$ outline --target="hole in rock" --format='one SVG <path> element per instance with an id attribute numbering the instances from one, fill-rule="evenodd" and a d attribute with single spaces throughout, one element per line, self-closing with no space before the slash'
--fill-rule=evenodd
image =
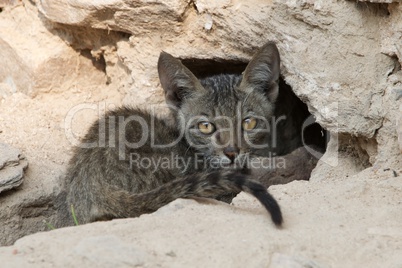
<path id="1" fill-rule="evenodd" d="M 377 155 L 377 149 L 378 145 L 377 140 L 373 137 L 374 138 L 357 137 L 352 135 L 348 133 L 340 133 L 338 136 L 339 147 L 339 151 L 340 157 L 352 159 L 353 165 L 356 170 L 361 171 L 367 168 L 372 166 L 375 161 L 375 155 Z"/>
<path id="2" fill-rule="evenodd" d="M 392 58 L 390 59 L 392 59 L 394 63 L 394 67 L 393 68 L 388 74 L 388 76 L 398 73 L 401 69 L 401 65 L 399 61 L 399 58 L 395 55 L 390 57 Z"/>
<path id="3" fill-rule="evenodd" d="M 103 55 L 101 55 L 98 57 L 96 57 L 92 56 L 91 51 L 90 49 L 80 50 L 80 54 L 84 57 L 91 60 L 94 67 L 99 70 L 105 73 L 106 73 L 106 63 Z"/>
<path id="4" fill-rule="evenodd" d="M 220 74 L 240 74 L 246 69 L 247 63 L 241 61 L 218 59 L 197 59 L 192 58 L 186 59 L 181 60 L 183 64 L 193 72 L 197 77 L 201 79 L 206 77 L 215 75 Z"/>
<path id="5" fill-rule="evenodd" d="M 295 180 L 308 180 L 312 170 L 318 161 L 317 154 L 313 157 L 303 145 L 307 145 L 321 155 L 325 152 L 330 134 L 318 124 L 308 110 L 307 105 L 297 97 L 290 86 L 285 81 L 282 76 L 279 82 L 279 95 L 276 104 L 275 112 L 276 128 L 276 135 L 277 139 L 272 139 L 272 145 L 276 140 L 276 148 L 267 149 L 263 158 L 270 157 L 269 172 L 261 175 L 261 170 L 256 173 L 263 184 L 267 186 L 274 184 L 286 183 Z M 182 63 L 188 68 L 200 79 L 210 76 L 224 73 L 241 75 L 247 66 L 247 62 L 219 59 L 193 59 L 182 59 Z M 279 166 L 275 160 L 281 160 L 278 158 L 282 158 L 285 168 Z M 263 167 L 265 173 L 268 170 Z M 286 119 L 279 119 L 284 117 Z"/>
<path id="6" fill-rule="evenodd" d="M 388 3 L 379 3 L 367 2 L 363 2 L 357 1 L 356 4 L 357 9 L 358 9 L 361 11 L 366 13 L 366 15 L 373 15 L 382 17 L 386 17 L 390 15 L 390 13 L 388 7 Z"/>

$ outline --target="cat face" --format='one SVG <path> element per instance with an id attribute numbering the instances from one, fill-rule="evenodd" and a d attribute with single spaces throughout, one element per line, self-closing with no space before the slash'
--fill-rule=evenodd
<path id="1" fill-rule="evenodd" d="M 218 165 L 236 164 L 241 166 L 245 160 L 249 153 L 254 154 L 257 149 L 268 148 L 270 125 L 269 119 L 272 117 L 273 107 L 272 103 L 268 101 L 265 95 L 257 91 L 251 91 L 248 93 L 239 87 L 241 77 L 220 75 L 220 76 L 211 77 L 201 82 L 205 90 L 183 100 L 178 117 L 188 143 L 199 152 L 201 156 L 205 157 L 207 161 L 212 161 Z"/>
<path id="2" fill-rule="evenodd" d="M 200 81 L 184 66 L 176 59 L 166 53 L 161 54 L 158 65 L 160 80 L 164 89 L 167 103 L 177 109 L 177 117 L 179 126 L 182 130 L 189 145 L 197 151 L 201 157 L 209 163 L 211 168 L 217 168 L 234 166 L 238 168 L 246 165 L 249 155 L 258 154 L 258 150 L 269 149 L 269 139 L 272 125 L 270 120 L 273 114 L 275 100 L 278 94 L 278 88 L 277 81 L 279 77 L 279 53 L 274 43 L 268 43 L 258 51 L 248 65 L 243 76 L 237 75 L 219 75 L 210 77 Z"/>

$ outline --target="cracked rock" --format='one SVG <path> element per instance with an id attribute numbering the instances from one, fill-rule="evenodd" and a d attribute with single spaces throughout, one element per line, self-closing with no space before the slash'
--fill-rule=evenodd
<path id="1" fill-rule="evenodd" d="M 0 143 L 0 193 L 17 187 L 21 185 L 23 181 L 24 170 L 28 167 L 28 162 L 18 149 L 16 149 L 4 143 Z"/>

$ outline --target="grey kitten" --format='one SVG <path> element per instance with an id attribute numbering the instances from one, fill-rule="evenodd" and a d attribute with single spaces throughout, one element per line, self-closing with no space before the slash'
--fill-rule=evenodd
<path id="1" fill-rule="evenodd" d="M 85 223 L 116 218 L 136 217 L 156 210 L 177 198 L 205 197 L 212 198 L 229 199 L 241 191 L 248 192 L 257 198 L 270 213 L 273 221 L 279 227 L 283 220 L 279 205 L 261 184 L 250 177 L 248 170 L 254 154 L 258 155 L 261 150 L 267 150 L 270 137 L 270 120 L 273 114 L 275 101 L 278 95 L 278 85 L 280 57 L 275 43 L 268 43 L 257 52 L 248 65 L 243 75 L 219 75 L 199 80 L 179 60 L 164 52 L 159 56 L 158 67 L 159 77 L 168 103 L 175 118 L 174 123 L 137 108 L 123 107 L 107 113 L 105 117 L 93 124 L 72 157 L 67 173 L 65 184 L 66 203 L 63 210 L 62 225 L 73 225 L 70 206 L 74 208 L 79 223 Z"/>

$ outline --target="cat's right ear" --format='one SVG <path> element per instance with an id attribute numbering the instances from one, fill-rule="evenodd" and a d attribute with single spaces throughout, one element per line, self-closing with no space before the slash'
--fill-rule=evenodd
<path id="1" fill-rule="evenodd" d="M 175 58 L 171 55 L 165 52 L 161 52 L 158 62 L 158 68 L 159 78 L 163 89 L 164 89 L 166 101 L 167 103 L 176 107 L 180 107 L 182 100 L 187 96 L 196 90 L 203 89 L 202 85 L 192 72 L 186 67 L 181 63 L 181 61 Z"/>
<path id="2" fill-rule="evenodd" d="M 280 74 L 280 57 L 278 49 L 274 42 L 269 42 L 259 49 L 253 57 L 247 66 L 244 72 L 242 81 L 240 87 L 241 88 L 247 91 L 252 90 L 257 90 L 265 94 L 270 102 L 275 102 L 277 98 L 279 90 L 278 85 L 278 81 Z"/>

